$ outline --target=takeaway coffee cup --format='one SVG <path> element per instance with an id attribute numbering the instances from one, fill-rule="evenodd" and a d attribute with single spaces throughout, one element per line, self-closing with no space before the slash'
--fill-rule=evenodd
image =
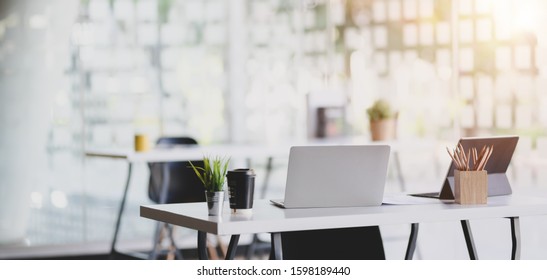
<path id="1" fill-rule="evenodd" d="M 229 200 L 230 208 L 234 210 L 234 213 L 236 213 L 240 210 L 245 210 L 240 212 L 250 211 L 253 207 L 254 191 L 254 184 L 256 176 L 253 169 L 235 169 L 227 172 L 227 179 L 229 195 Z"/>

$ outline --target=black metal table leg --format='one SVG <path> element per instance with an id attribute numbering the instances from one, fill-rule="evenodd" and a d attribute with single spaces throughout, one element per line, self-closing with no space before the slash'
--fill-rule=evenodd
<path id="1" fill-rule="evenodd" d="M 409 240 L 407 248 L 405 255 L 405 260 L 412 260 L 416 247 L 417 235 L 418 237 L 419 224 L 417 223 L 412 223 L 411 226 L 411 231 L 409 236 Z"/>
<path id="2" fill-rule="evenodd" d="M 120 205 L 116 222 L 115 226 L 114 233 L 111 245 L 110 253 L 110 257 L 111 259 L 115 258 L 116 250 L 116 245 L 120 228 L 122 215 L 124 210 L 125 205 L 129 186 L 132 173 L 132 164 L 133 163 L 129 162 L 128 167 L 128 173 L 126 181 L 125 187 Z"/>
<path id="3" fill-rule="evenodd" d="M 207 260 L 209 259 L 207 251 L 207 233 L 202 231 L 198 231 L 198 258 L 201 260 Z M 233 260 L 235 256 L 237 247 L 239 241 L 240 235 L 232 235 L 230 241 L 228 248 L 228 250 L 225 257 L 226 260 Z"/>
<path id="4" fill-rule="evenodd" d="M 476 249 L 471 231 L 469 220 L 461 220 L 461 224 L 465 239 L 469 255 L 470 260 L 477 260 L 478 258 L 477 254 Z"/>
<path id="5" fill-rule="evenodd" d="M 521 241 L 520 228 L 520 224 L 519 217 L 509 217 L 511 225 L 512 250 L 511 256 L 511 260 L 518 260 L 520 259 L 521 249 Z"/>
<path id="6" fill-rule="evenodd" d="M 241 235 L 232 235 L 230 239 L 230 240 L 227 252 L 225 258 L 227 260 L 233 260 L 236 254 L 236 251 L 240 236 Z"/>
<path id="7" fill-rule="evenodd" d="M 271 233 L 271 243 L 270 260 L 283 260 L 282 253 L 281 233 L 277 232 L 278 233 Z"/>
<path id="8" fill-rule="evenodd" d="M 159 204 L 164 204 L 167 202 L 168 190 L 170 181 L 168 164 L 162 163 L 162 178 L 161 183 L 159 200 Z M 158 221 L 156 224 L 154 236 L 154 242 L 152 250 L 149 254 L 148 258 L 153 260 L 157 258 L 159 244 L 160 242 L 160 235 L 163 227 L 167 226 L 166 224 Z M 172 231 L 169 228 L 167 234 L 171 234 Z"/>
<path id="9" fill-rule="evenodd" d="M 198 231 L 198 245 L 197 243 L 198 251 L 198 258 L 201 260 L 206 260 L 208 259 L 207 248 L 207 234 L 206 232 Z"/>

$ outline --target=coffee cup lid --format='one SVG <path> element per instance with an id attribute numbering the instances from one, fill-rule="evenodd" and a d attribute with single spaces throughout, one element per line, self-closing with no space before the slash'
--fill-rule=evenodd
<path id="1" fill-rule="evenodd" d="M 253 169 L 245 168 L 239 168 L 241 169 L 237 169 L 229 171 L 228 170 L 228 174 L 242 174 L 250 176 L 255 176 L 255 173 Z"/>

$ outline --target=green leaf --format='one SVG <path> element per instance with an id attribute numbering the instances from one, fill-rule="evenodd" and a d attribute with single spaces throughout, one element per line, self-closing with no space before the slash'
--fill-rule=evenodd
<path id="1" fill-rule="evenodd" d="M 204 167 L 195 166 L 191 161 L 190 164 L 196 174 L 204 186 L 207 191 L 222 191 L 224 186 L 227 170 L 229 163 L 230 159 L 222 158 L 217 156 L 215 157 L 203 156 Z"/>
<path id="2" fill-rule="evenodd" d="M 370 121 L 374 121 L 393 118 L 396 114 L 392 109 L 388 101 L 383 99 L 379 99 L 375 101 L 373 105 L 366 110 L 369 117 Z"/>

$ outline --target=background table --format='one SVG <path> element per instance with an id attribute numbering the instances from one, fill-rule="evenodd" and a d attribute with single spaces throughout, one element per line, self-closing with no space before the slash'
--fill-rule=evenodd
<path id="1" fill-rule="evenodd" d="M 288 157 L 289 151 L 289 147 L 278 145 L 274 146 L 258 145 L 232 145 L 225 145 L 199 146 L 191 145 L 174 145 L 155 148 L 145 152 L 136 152 L 130 149 L 103 148 L 93 149 L 88 149 L 85 156 L 125 160 L 128 164 L 128 169 L 126 181 L 121 200 L 116 220 L 114 232 L 111 244 L 110 255 L 112 259 L 117 253 L 121 253 L 116 250 L 116 246 L 122 217 L 124 210 L 131 179 L 133 166 L 133 163 L 170 162 L 200 160 L 206 155 L 214 155 L 245 159 L 260 157 L 267 158 L 266 168 L 261 193 L 265 193 L 270 175 L 272 170 L 273 157 Z M 164 168 L 160 198 L 160 202 L 165 202 L 166 200 L 169 182 L 168 169 Z M 158 229 L 155 233 L 158 234 Z"/>

